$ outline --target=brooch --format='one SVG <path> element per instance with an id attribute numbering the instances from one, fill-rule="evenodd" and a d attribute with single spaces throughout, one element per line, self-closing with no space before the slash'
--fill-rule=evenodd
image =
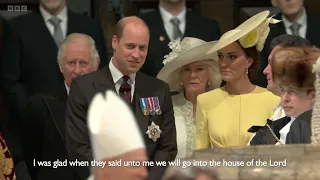
<path id="1" fill-rule="evenodd" d="M 152 142 L 156 142 L 159 137 L 160 139 L 160 133 L 161 135 L 162 131 L 159 127 L 160 126 L 156 125 L 153 121 L 149 127 L 148 125 L 148 129 L 146 133 L 147 135 L 148 133 L 148 137 L 154 141 Z"/>

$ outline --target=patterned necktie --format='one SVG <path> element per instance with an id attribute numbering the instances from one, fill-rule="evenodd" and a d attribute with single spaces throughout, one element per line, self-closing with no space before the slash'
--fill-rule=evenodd
<path id="1" fill-rule="evenodd" d="M 122 77 L 122 81 L 123 79 L 121 86 L 119 90 L 119 94 L 127 103 L 131 103 L 131 86 L 132 85 L 128 84 L 128 79 L 129 81 L 130 77 L 125 75 L 125 76 Z"/>
<path id="2" fill-rule="evenodd" d="M 53 37 L 58 47 L 60 46 L 60 44 L 63 40 L 64 39 L 63 36 L 62 30 L 60 24 L 61 20 L 57 17 L 53 16 L 55 17 L 53 17 L 48 21 L 54 26 L 54 30 Z"/>
<path id="3" fill-rule="evenodd" d="M 173 39 L 176 40 L 180 38 L 181 40 L 182 38 L 182 34 L 179 27 L 180 22 L 178 18 L 174 17 L 176 18 L 172 18 L 170 21 L 173 25 Z"/>
<path id="4" fill-rule="evenodd" d="M 292 32 L 292 35 L 300 36 L 299 29 L 300 31 L 301 25 L 297 23 L 295 23 L 291 25 L 290 28 Z"/>

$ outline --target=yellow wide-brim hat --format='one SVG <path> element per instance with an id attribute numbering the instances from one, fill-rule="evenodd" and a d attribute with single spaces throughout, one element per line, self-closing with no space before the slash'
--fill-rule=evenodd
<path id="1" fill-rule="evenodd" d="M 169 55 L 165 56 L 165 60 L 163 62 L 165 65 L 160 71 L 157 76 L 157 78 L 164 81 L 168 83 L 171 91 L 177 91 L 176 84 L 176 79 L 181 76 L 180 71 L 181 67 L 191 63 L 203 60 L 210 60 L 209 63 L 212 63 L 213 70 L 214 70 L 213 74 L 216 74 L 216 77 L 212 78 L 210 77 L 211 82 L 212 86 L 216 86 L 217 83 L 219 87 L 222 80 L 219 69 L 217 59 L 218 61 L 217 53 L 207 54 L 205 53 L 218 42 L 216 41 L 207 42 L 197 38 L 190 37 L 186 37 L 181 41 L 174 41 L 168 44 L 172 51 Z"/>
<path id="2" fill-rule="evenodd" d="M 270 31 L 269 24 L 270 23 L 274 24 L 280 22 L 280 21 L 272 18 L 272 17 L 268 18 L 270 11 L 266 10 L 255 15 L 250 18 L 234 29 L 227 32 L 223 34 L 217 43 L 213 46 L 210 49 L 206 54 L 210 54 L 215 53 L 219 50 L 239 40 L 241 45 L 245 48 L 254 47 L 252 46 L 257 46 L 257 50 L 260 51 L 263 49 L 264 43 Z"/>

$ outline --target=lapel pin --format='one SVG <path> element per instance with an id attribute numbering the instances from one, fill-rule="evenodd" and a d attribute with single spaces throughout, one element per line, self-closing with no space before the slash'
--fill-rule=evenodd
<path id="1" fill-rule="evenodd" d="M 159 39 L 160 41 L 164 41 L 165 38 L 162 36 L 160 36 Z"/>

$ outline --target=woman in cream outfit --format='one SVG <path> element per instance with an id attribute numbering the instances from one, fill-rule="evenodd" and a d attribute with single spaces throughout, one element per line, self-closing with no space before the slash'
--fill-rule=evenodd
<path id="1" fill-rule="evenodd" d="M 220 87 L 221 81 L 222 81 L 217 62 L 217 55 L 215 54 L 206 55 L 206 52 L 217 42 L 206 42 L 196 38 L 186 37 L 181 41 L 173 41 L 169 43 L 169 47 L 173 50 L 170 54 L 166 56 L 165 55 L 164 66 L 156 77 L 168 83 L 171 90 L 179 93 L 172 97 L 173 101 L 177 135 L 177 142 L 178 152 L 176 158 L 182 158 L 190 156 L 194 149 L 195 121 L 194 123 L 197 96 L 203 93 L 214 89 Z"/>
<path id="2" fill-rule="evenodd" d="M 226 84 L 221 88 L 199 95 L 197 103 L 196 132 L 196 149 L 200 149 L 213 147 L 246 146 L 251 138 L 252 134 L 246 131 L 253 125 L 264 125 L 266 121 L 273 113 L 273 108 L 277 106 L 280 100 L 277 96 L 274 95 L 266 89 L 257 86 L 251 83 L 255 74 L 259 68 L 259 55 L 270 30 L 269 23 L 275 23 L 278 21 L 268 17 L 270 11 L 264 11 L 247 20 L 235 29 L 225 33 L 220 39 L 206 54 L 209 54 L 218 52 L 218 62 L 222 77 Z"/>

